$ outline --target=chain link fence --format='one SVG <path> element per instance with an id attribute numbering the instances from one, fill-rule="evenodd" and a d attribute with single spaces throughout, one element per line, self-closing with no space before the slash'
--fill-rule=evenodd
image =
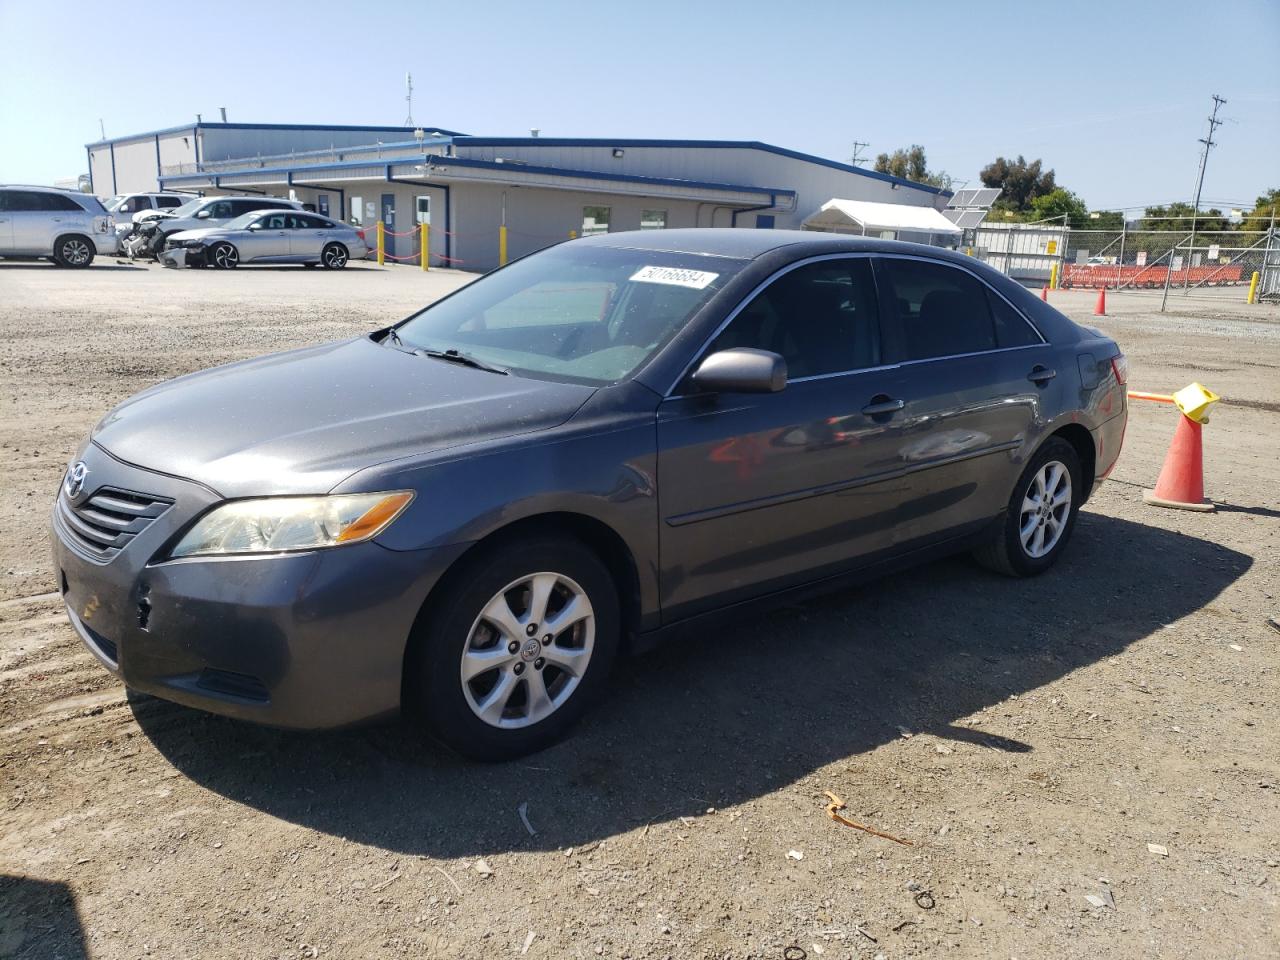
<path id="1" fill-rule="evenodd" d="M 1056 270 L 1058 285 L 1065 288 L 1107 289 L 1111 291 L 1153 291 L 1195 299 L 1245 300 L 1256 285 L 1258 299 L 1280 299 L 1280 229 L 1195 231 L 1190 230 L 1136 230 L 1125 224 L 1118 229 L 1075 229 L 1060 223 L 1004 224 L 980 224 L 967 239 L 966 251 L 1030 287 L 1049 283 Z"/>

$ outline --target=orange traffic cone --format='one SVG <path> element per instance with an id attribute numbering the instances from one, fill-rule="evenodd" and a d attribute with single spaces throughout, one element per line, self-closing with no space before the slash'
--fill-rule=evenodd
<path id="1" fill-rule="evenodd" d="M 1100 288 L 1094 311 L 1094 315 L 1102 316 L 1106 316 L 1105 293 L 1105 286 Z"/>
<path id="2" fill-rule="evenodd" d="M 1047 284 L 1042 287 L 1042 291 L 1041 296 L 1042 301 L 1047 301 L 1048 297 L 1048 286 Z"/>
<path id="3" fill-rule="evenodd" d="M 1159 506 L 1198 511 L 1213 511 L 1214 505 L 1205 499 L 1203 478 L 1202 424 L 1182 413 L 1154 491 L 1144 489 L 1143 498 L 1146 503 Z"/>

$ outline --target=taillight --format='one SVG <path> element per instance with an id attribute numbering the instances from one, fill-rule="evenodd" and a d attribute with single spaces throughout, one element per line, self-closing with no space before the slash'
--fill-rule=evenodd
<path id="1" fill-rule="evenodd" d="M 1112 358 L 1111 363 L 1114 374 L 1118 383 L 1122 387 L 1126 385 L 1129 371 L 1129 366 L 1127 358 L 1121 353 Z"/>
<path id="2" fill-rule="evenodd" d="M 366 241 L 366 231 L 363 229 L 357 229 L 356 231 L 358 236 L 362 241 Z"/>

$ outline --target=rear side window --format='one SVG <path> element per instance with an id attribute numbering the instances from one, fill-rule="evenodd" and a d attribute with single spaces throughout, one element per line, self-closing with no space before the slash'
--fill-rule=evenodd
<path id="1" fill-rule="evenodd" d="M 85 212 L 83 208 L 71 197 L 61 194 L 36 191 L 11 190 L 0 193 L 0 209 L 13 212 L 43 212 L 64 211 Z"/>
<path id="2" fill-rule="evenodd" d="M 331 227 L 330 223 L 314 216 L 309 216 L 300 214 L 296 214 L 289 217 L 289 226 L 293 229 L 325 229 Z"/>
<path id="3" fill-rule="evenodd" d="M 743 347 L 762 349 L 778 353 L 786 360 L 789 379 L 847 372 L 879 365 L 881 361 L 880 331 L 875 288 L 868 258 L 817 261 L 786 273 L 756 295 L 715 340 L 707 352 Z"/>
<path id="4" fill-rule="evenodd" d="M 987 294 L 993 317 L 998 347 L 1005 348 L 1033 345 L 1042 342 L 1036 331 L 1032 328 L 1029 322 L 1000 296 L 988 289 Z"/>
<path id="5" fill-rule="evenodd" d="M 175 208 L 182 205 L 184 201 L 182 198 L 174 196 L 161 196 L 156 199 L 157 207 L 162 209 Z"/>
<path id="6" fill-rule="evenodd" d="M 884 257 L 882 262 L 889 287 L 887 294 L 891 311 L 896 315 L 904 341 L 905 360 L 919 360 L 989 351 L 997 348 L 996 326 L 984 285 L 963 270 L 928 261 Z"/>

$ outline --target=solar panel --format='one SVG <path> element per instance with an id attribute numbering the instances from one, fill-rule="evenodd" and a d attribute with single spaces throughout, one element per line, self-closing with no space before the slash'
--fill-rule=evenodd
<path id="1" fill-rule="evenodd" d="M 987 210 L 967 210 L 963 211 L 958 211 L 959 217 L 954 222 L 956 226 L 962 229 L 972 229 L 981 224 L 986 215 Z"/>
<path id="2" fill-rule="evenodd" d="M 951 208 L 974 208 L 989 209 L 1002 192 L 1001 188 L 977 188 L 959 190 L 954 195 L 948 205 Z"/>

